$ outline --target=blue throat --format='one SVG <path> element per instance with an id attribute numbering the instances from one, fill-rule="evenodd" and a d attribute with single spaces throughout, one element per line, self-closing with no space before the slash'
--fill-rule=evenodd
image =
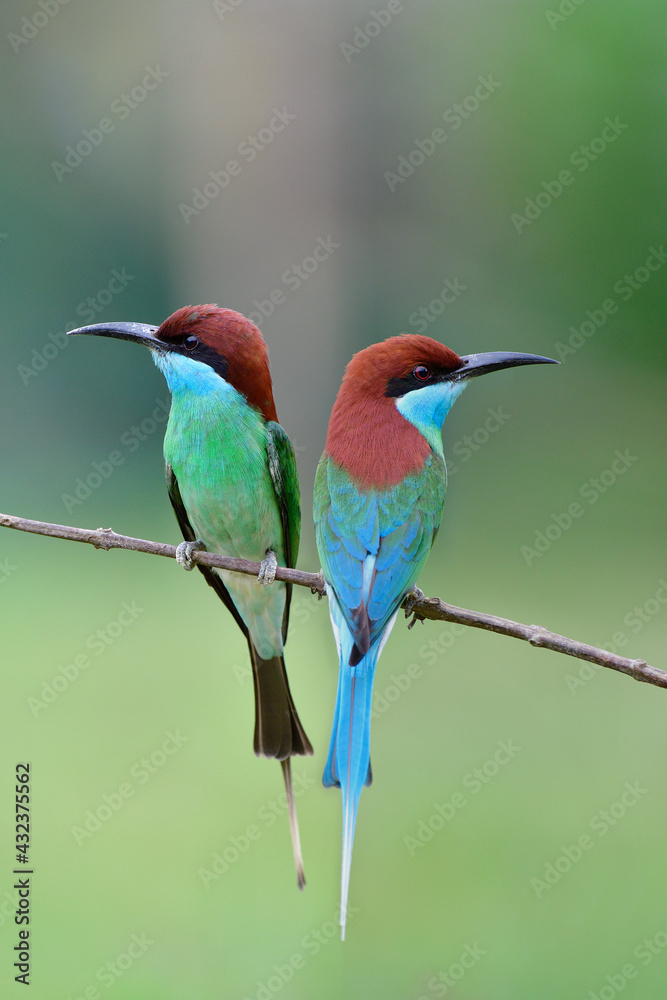
<path id="1" fill-rule="evenodd" d="M 401 414 L 418 429 L 428 442 L 433 450 L 444 459 L 441 431 L 446 417 L 453 404 L 466 386 L 466 381 L 459 382 L 441 382 L 411 391 L 396 399 L 396 407 Z"/>
<path id="2" fill-rule="evenodd" d="M 156 365 L 164 375 L 170 391 L 174 397 L 190 394 L 194 396 L 203 396 L 213 393 L 220 394 L 235 389 L 228 383 L 209 366 L 203 363 L 174 352 L 165 353 L 155 350 L 150 350 Z"/>

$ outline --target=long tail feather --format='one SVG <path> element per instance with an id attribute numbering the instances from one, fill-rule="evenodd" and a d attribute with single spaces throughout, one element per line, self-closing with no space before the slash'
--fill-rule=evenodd
<path id="1" fill-rule="evenodd" d="M 378 648 L 373 648 L 354 669 L 345 662 L 341 665 L 337 700 L 330 749 L 324 776 L 324 785 L 340 785 L 343 799 L 343 838 L 341 880 L 341 902 L 340 913 L 341 939 L 345 939 L 346 922 L 352 852 L 359 800 L 363 786 L 371 782 L 370 751 L 370 720 L 373 679 Z"/>
<path id="2" fill-rule="evenodd" d="M 300 721 L 292 699 L 282 656 L 276 656 L 269 660 L 262 659 L 249 639 L 255 694 L 255 723 L 254 746 L 255 754 L 276 758 L 280 761 L 284 779 L 293 852 L 299 889 L 304 889 L 305 881 L 298 823 L 293 791 L 290 761 L 291 755 L 311 755 L 313 750 Z"/>
<path id="3" fill-rule="evenodd" d="M 303 864 L 298 823 L 294 799 L 291 770 L 290 757 L 281 762 L 287 800 L 288 814 L 297 879 L 298 887 L 302 891 L 306 883 Z"/>

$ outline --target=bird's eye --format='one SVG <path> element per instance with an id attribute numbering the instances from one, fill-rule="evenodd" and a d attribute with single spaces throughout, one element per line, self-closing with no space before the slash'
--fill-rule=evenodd
<path id="1" fill-rule="evenodd" d="M 199 346 L 199 341 L 197 337 L 193 335 L 190 335 L 184 338 L 184 345 L 187 351 L 191 351 Z"/>
<path id="2" fill-rule="evenodd" d="M 423 365 L 417 365 L 413 370 L 413 374 L 418 380 L 423 381 L 427 380 L 430 376 L 430 372 L 429 368 Z"/>

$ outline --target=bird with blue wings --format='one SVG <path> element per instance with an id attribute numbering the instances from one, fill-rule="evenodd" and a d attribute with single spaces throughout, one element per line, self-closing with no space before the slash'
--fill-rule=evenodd
<path id="1" fill-rule="evenodd" d="M 489 372 L 520 365 L 552 363 L 552 359 L 529 354 L 487 353 L 462 357 L 423 334 L 391 338 L 357 353 L 349 363 L 330 417 L 325 449 L 317 469 L 314 496 L 314 514 L 317 545 L 328 593 L 331 622 L 339 654 L 339 678 L 330 747 L 323 778 L 325 786 L 340 786 L 343 800 L 343 833 L 340 922 L 342 938 L 345 934 L 351 860 L 358 805 L 363 786 L 371 784 L 370 729 L 373 681 L 376 665 L 405 596 L 412 590 L 436 538 L 445 497 L 446 471 L 441 432 L 447 413 L 470 379 Z"/>

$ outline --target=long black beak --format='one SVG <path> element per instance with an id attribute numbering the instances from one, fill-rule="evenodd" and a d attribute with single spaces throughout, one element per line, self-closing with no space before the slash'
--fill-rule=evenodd
<path id="1" fill-rule="evenodd" d="M 457 382 L 506 368 L 532 364 L 561 363 L 552 359 L 538 355 L 504 352 L 489 352 L 461 357 L 461 366 L 448 376 Z"/>
<path id="2" fill-rule="evenodd" d="M 144 345 L 153 348 L 168 350 L 169 346 L 158 339 L 155 335 L 159 327 L 138 323 L 104 323 L 87 326 L 69 331 L 67 335 L 94 335 L 125 340 Z"/>

